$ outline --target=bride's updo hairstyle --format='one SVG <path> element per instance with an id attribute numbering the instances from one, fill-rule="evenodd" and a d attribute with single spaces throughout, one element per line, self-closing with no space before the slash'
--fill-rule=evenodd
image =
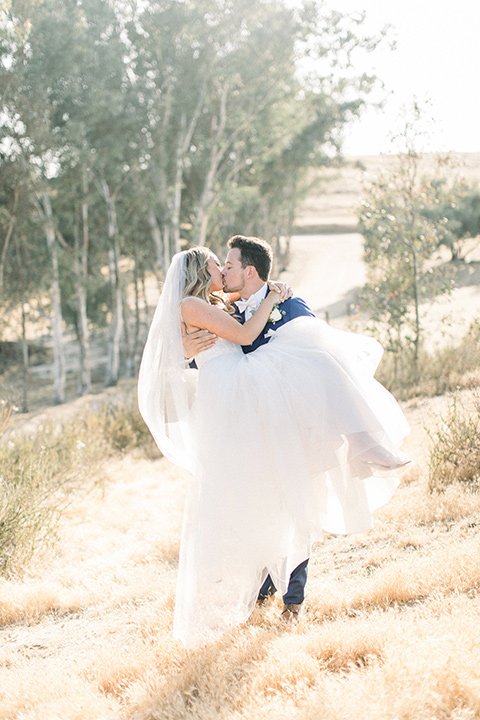
<path id="1" fill-rule="evenodd" d="M 192 296 L 198 297 L 211 304 L 216 305 L 220 305 L 229 312 L 233 312 L 233 309 L 226 299 L 219 294 L 215 293 L 211 293 L 209 289 L 211 284 L 212 278 L 207 268 L 208 262 L 212 254 L 208 248 L 199 246 L 192 248 L 186 251 L 185 280 L 185 286 L 183 294 L 184 298 Z"/>

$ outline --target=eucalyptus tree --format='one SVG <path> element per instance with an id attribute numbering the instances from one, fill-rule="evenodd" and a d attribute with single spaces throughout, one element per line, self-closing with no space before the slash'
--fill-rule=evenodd
<path id="1" fill-rule="evenodd" d="M 32 19 L 38 10 L 34 2 L 29 8 L 15 2 L 2 17 L 2 52 L 1 83 L 6 89 L 2 102 L 4 139 L 3 146 L 8 157 L 16 157 L 28 171 L 32 205 L 42 226 L 50 261 L 50 290 L 52 309 L 51 317 L 54 349 L 54 402 L 63 402 L 65 395 L 65 361 L 64 357 L 58 255 L 52 206 L 48 188 L 48 179 L 51 167 L 55 162 L 55 143 L 49 132 L 49 122 L 50 108 L 44 86 L 43 68 L 35 62 L 39 58 L 36 52 L 35 35 L 36 26 Z"/>
<path id="2" fill-rule="evenodd" d="M 357 37 L 358 24 L 334 12 L 328 16 L 318 2 L 293 8 L 280 1 L 168 0 L 162 3 L 144 2 L 127 28 L 132 49 L 130 65 L 145 118 L 144 132 L 150 146 L 145 162 L 152 185 L 148 218 L 158 262 L 165 270 L 172 253 L 180 248 L 180 229 L 188 242 L 206 244 L 220 242 L 219 235 L 240 221 L 268 231 L 279 226 L 288 232 L 308 167 L 328 163 L 341 147 L 341 128 L 361 111 L 373 79 L 352 73 L 352 53 L 359 48 L 372 49 L 379 39 Z M 274 206 L 277 218 L 271 218 Z"/>
<path id="3" fill-rule="evenodd" d="M 15 236 L 15 230 L 22 212 L 23 179 L 20 164 L 3 153 L 0 153 L 0 236 L 1 240 L 0 261 L 0 301 L 3 305 L 7 299 L 4 295 L 6 266 L 11 250 L 12 243 Z"/>
<path id="4" fill-rule="evenodd" d="M 59 92 L 58 117 L 65 121 L 61 131 L 68 140 L 72 158 L 71 162 L 76 163 L 81 180 L 81 233 L 77 222 L 75 236 L 78 261 L 78 295 L 85 286 L 87 262 L 86 252 L 92 246 L 88 222 L 88 197 L 91 203 L 91 188 L 95 187 L 104 208 L 104 230 L 94 239 L 99 249 L 105 252 L 104 263 L 108 264 L 111 293 L 111 317 L 105 378 L 105 385 L 115 385 L 119 377 L 121 344 L 124 328 L 124 291 L 121 268 L 121 222 L 118 217 L 118 204 L 122 194 L 126 194 L 130 177 L 135 171 L 139 161 L 139 148 L 142 138 L 138 121 L 136 98 L 126 71 L 125 57 L 127 49 L 122 38 L 123 29 L 114 8 L 110 3 L 88 0 L 81 3 L 70 0 L 70 12 L 79 19 L 68 38 L 68 32 L 62 35 L 62 42 L 76 49 L 70 70 L 68 92 Z M 86 329 L 85 317 L 82 313 L 83 335 Z M 85 305 L 84 290 L 80 301 Z M 68 12 L 63 21 L 69 22 Z"/>
<path id="5" fill-rule="evenodd" d="M 138 162 L 138 143 L 142 136 L 139 131 L 134 96 L 128 93 L 132 85 L 127 78 L 124 57 L 126 50 L 117 16 L 108 2 L 67 0 L 61 4 L 46 0 L 39 9 L 30 36 L 32 59 L 29 69 L 36 79 L 36 90 L 41 89 L 46 97 L 47 106 L 44 117 L 54 156 L 54 165 L 49 187 L 55 186 L 57 204 L 71 197 L 71 218 L 63 229 L 56 223 L 57 236 L 63 235 L 65 246 L 72 255 L 78 311 L 77 331 L 79 336 L 82 361 L 80 391 L 88 391 L 90 384 L 88 361 L 88 337 L 86 283 L 89 252 L 94 252 L 97 260 L 108 267 L 111 292 L 111 316 L 105 384 L 115 384 L 119 376 L 124 303 L 121 268 L 121 236 L 117 211 L 119 197 L 126 189 L 128 181 Z M 92 237 L 89 221 L 89 206 L 99 200 L 104 205 L 104 227 Z M 50 213 L 45 215 L 52 236 L 53 214 L 50 202 Z M 48 207 L 44 192 L 42 208 Z M 93 200 L 92 189 L 97 189 L 97 198 Z M 76 197 L 71 196 L 72 187 L 76 189 Z"/>
<path id="6" fill-rule="evenodd" d="M 194 214 L 193 241 L 205 245 L 209 220 L 231 185 L 244 184 L 244 178 L 253 178 L 257 186 L 261 181 L 261 174 L 256 171 L 265 164 L 264 160 L 284 145 L 296 120 L 292 111 L 292 101 L 299 85 L 295 82 L 294 41 L 297 27 L 291 12 L 281 3 L 241 2 L 228 4 L 228 12 L 223 15 L 221 4 L 215 21 L 216 58 L 212 69 L 211 100 L 208 110 L 202 118 L 204 132 L 197 145 L 197 162 L 192 166 L 198 180 L 198 197 Z"/>
<path id="7" fill-rule="evenodd" d="M 192 140 L 199 121 L 208 103 L 207 86 L 211 78 L 211 68 L 215 50 L 207 40 L 205 30 L 205 7 L 202 3 L 167 0 L 161 3 L 145 2 L 126 26 L 130 46 L 129 65 L 138 99 L 138 111 L 143 123 L 141 130 L 146 142 L 146 150 L 140 162 L 148 172 L 147 201 L 146 212 L 158 266 L 165 273 L 173 253 L 180 249 L 181 211 L 185 169 L 192 161 Z"/>
<path id="8" fill-rule="evenodd" d="M 28 397 L 30 374 L 30 367 L 27 325 L 33 320 L 38 319 L 35 309 L 36 300 L 47 288 L 43 279 L 48 271 L 46 254 L 38 241 L 41 230 L 34 222 L 34 213 L 31 204 L 31 192 L 27 184 L 28 180 L 23 171 L 21 159 L 9 153 L 8 157 L 0 152 L 0 233 L 1 243 L 0 290 L 0 310 L 3 327 L 18 328 L 18 339 L 20 350 L 20 362 L 22 369 L 22 391 L 21 406 L 22 412 L 28 411 Z M 31 243 L 32 234 L 37 236 L 37 243 Z"/>
<path id="9" fill-rule="evenodd" d="M 31 306 L 35 304 L 35 297 L 46 289 L 44 281 L 46 273 L 46 253 L 41 251 L 38 242 L 38 227 L 34 220 L 33 195 L 29 162 L 30 154 L 30 141 L 25 135 L 25 125 L 14 103 L 22 87 L 22 77 L 17 71 L 16 63 L 28 39 L 28 24 L 25 18 L 14 17 L 11 10 L 11 3 L 5 2 L 0 15 L 0 213 L 0 306 L 2 314 L 2 327 L 12 325 L 8 321 L 9 316 L 18 319 L 16 310 L 20 309 L 20 326 L 19 341 L 23 374 L 21 410 L 28 411 L 28 392 L 30 372 L 27 327 Z M 31 243 L 32 233 L 36 236 L 37 242 Z"/>
<path id="10" fill-rule="evenodd" d="M 105 313 L 110 323 L 105 384 L 115 384 L 119 376 L 122 348 L 128 373 L 132 373 L 140 334 L 140 300 L 146 269 L 155 267 L 158 277 L 167 269 L 172 254 L 187 244 L 202 243 L 220 247 L 226 235 L 245 230 L 271 238 L 290 234 L 298 198 L 306 191 L 309 168 L 329 163 L 341 150 L 341 129 L 363 107 L 372 79 L 355 77 L 350 54 L 373 43 L 356 32 L 359 26 L 336 13 L 325 15 L 321 3 L 310 2 L 292 7 L 280 0 L 147 0 L 137 3 L 126 0 L 47 0 L 26 4 L 12 0 L 0 74 L 10 142 L 22 158 L 32 199 L 28 209 L 43 226 L 49 258 L 56 358 L 62 359 L 62 321 L 71 322 L 77 331 L 81 360 L 79 391 L 90 389 L 88 331 L 93 317 L 101 323 L 105 293 L 110 292 Z M 8 261 L 15 224 L 14 193 L 0 253 L 0 272 Z M 57 401 L 63 397 L 61 368 L 55 372 Z M 133 320 L 127 298 L 127 283 L 133 286 Z"/>
<path id="11" fill-rule="evenodd" d="M 377 81 L 375 77 L 355 71 L 356 56 L 360 53 L 373 51 L 384 38 L 383 32 L 374 37 L 362 35 L 363 16 L 346 16 L 336 11 L 328 11 L 320 3 L 306 3 L 292 12 L 296 22 L 295 36 L 292 40 L 295 63 L 295 69 L 291 83 L 292 90 L 280 119 L 284 134 L 281 142 L 262 158 L 264 165 L 259 167 L 261 214 L 267 235 L 275 237 L 283 235 L 288 239 L 291 234 L 298 204 L 311 190 L 320 175 L 314 170 L 342 163 L 342 142 L 348 124 L 362 112 L 370 92 Z"/>

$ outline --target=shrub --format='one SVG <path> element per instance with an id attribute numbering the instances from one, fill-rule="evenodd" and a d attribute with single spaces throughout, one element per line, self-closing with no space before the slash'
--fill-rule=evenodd
<path id="1" fill-rule="evenodd" d="M 102 412 L 97 415 L 97 421 L 100 425 L 103 435 L 114 451 L 126 451 L 141 447 L 149 457 L 161 456 L 147 427 L 141 416 L 136 403 L 125 403 L 114 407 L 108 405 Z"/>
<path id="2" fill-rule="evenodd" d="M 453 397 L 448 416 L 443 418 L 439 428 L 434 434 L 430 434 L 431 443 L 428 482 L 430 492 L 443 491 L 449 485 L 455 482 L 467 484 L 471 489 L 478 490 L 480 478 L 480 403 L 478 397 L 475 397 L 475 406 L 473 411 L 459 410 L 457 398 Z"/>
<path id="3" fill-rule="evenodd" d="M 88 491 L 99 479 L 98 471 L 103 461 L 116 452 L 142 446 L 151 457 L 155 452 L 153 441 L 136 407 L 132 405 L 125 404 L 115 407 L 110 406 L 72 421 L 61 428 L 50 425 L 43 426 L 32 438 L 18 438 L 0 446 L 0 573 L 4 574 L 20 570 L 31 557 L 41 546 L 54 540 L 56 524 L 68 503 L 71 492 L 82 488 Z M 4 403 L 0 408 L 0 437 L 6 432 L 11 416 L 11 409 Z"/>
<path id="4" fill-rule="evenodd" d="M 422 351 L 416 363 L 411 353 L 405 352 L 401 354 L 386 353 L 379 368 L 377 375 L 378 380 L 388 388 L 398 399 L 406 400 L 416 396 L 429 396 L 442 394 L 453 391 L 463 387 L 468 387 L 480 379 L 480 323 L 474 322 L 458 346 L 449 345 L 432 353 Z"/>

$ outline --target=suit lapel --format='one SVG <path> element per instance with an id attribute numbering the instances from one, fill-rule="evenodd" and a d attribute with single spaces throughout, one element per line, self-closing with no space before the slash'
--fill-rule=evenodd
<path id="1" fill-rule="evenodd" d="M 241 324 L 245 324 L 245 311 L 241 312 L 236 304 L 237 303 L 233 303 L 233 306 L 235 310 L 235 318 L 238 319 Z"/>

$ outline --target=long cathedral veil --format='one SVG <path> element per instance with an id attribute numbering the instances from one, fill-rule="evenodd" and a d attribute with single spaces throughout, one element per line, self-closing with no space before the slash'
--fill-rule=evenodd
<path id="1" fill-rule="evenodd" d="M 191 471 L 193 467 L 192 437 L 189 419 L 192 398 L 194 394 L 197 372 L 189 368 L 184 356 L 181 329 L 181 302 L 185 285 L 186 251 L 175 254 L 168 270 L 143 352 L 138 381 L 138 403 L 140 411 L 161 452 L 174 463 Z"/>

